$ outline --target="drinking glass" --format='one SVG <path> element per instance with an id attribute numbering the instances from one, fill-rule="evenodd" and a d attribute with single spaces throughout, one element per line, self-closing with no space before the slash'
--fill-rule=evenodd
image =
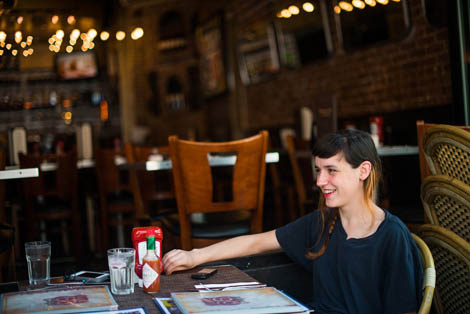
<path id="1" fill-rule="evenodd" d="M 107 250 L 109 268 L 110 272 L 110 278 L 111 292 L 114 294 L 123 295 L 127 294 L 134 293 L 134 282 L 133 277 L 135 261 L 135 250 L 132 248 L 116 248 Z"/>
<path id="2" fill-rule="evenodd" d="M 25 250 L 27 262 L 29 282 L 30 286 L 45 285 L 49 283 L 50 275 L 50 266 L 51 246 L 51 242 L 47 241 L 36 241 L 25 243 Z"/>

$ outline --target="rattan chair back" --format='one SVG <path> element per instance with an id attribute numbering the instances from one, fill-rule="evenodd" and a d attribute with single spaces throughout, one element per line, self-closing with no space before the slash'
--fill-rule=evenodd
<path id="1" fill-rule="evenodd" d="M 466 241 L 451 231 L 439 226 L 427 224 L 423 226 L 416 232 L 428 246 L 433 256 L 437 274 L 436 279 L 436 288 L 434 292 L 434 306 L 437 313 L 467 314 L 470 313 L 470 243 Z"/>
<path id="2" fill-rule="evenodd" d="M 470 133 L 461 128 L 449 125 L 437 125 L 428 129 L 423 136 L 423 146 L 425 158 L 432 174 L 436 176 L 440 174 L 459 179 L 470 186 Z"/>
<path id="3" fill-rule="evenodd" d="M 470 243 L 470 186 L 457 179 L 450 178 L 442 175 L 437 176 L 430 176 L 426 178 L 421 186 L 421 197 L 426 217 L 431 224 L 439 225 L 452 231 Z"/>
<path id="4" fill-rule="evenodd" d="M 418 314 L 426 314 L 430 312 L 435 286 L 436 277 L 436 273 L 433 256 L 429 248 L 426 244 L 420 237 L 413 233 L 412 236 L 417 245 L 419 249 L 424 272 L 423 281 L 423 296 L 421 304 L 419 309 Z"/>

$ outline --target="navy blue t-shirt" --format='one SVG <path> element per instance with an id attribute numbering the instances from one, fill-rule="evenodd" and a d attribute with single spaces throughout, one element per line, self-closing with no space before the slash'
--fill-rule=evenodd
<path id="1" fill-rule="evenodd" d="M 406 226 L 395 216 L 385 210 L 385 218 L 375 233 L 365 238 L 357 239 L 352 238 L 347 240 L 347 236 L 340 219 L 338 218 L 326 250 L 324 254 L 314 260 L 309 259 L 305 256 L 308 250 L 315 246 L 312 252 L 316 252 L 323 242 L 317 243 L 317 239 L 321 231 L 321 210 L 317 210 L 291 223 L 276 230 L 276 237 L 281 246 L 288 256 L 311 272 L 313 276 L 313 307 L 317 313 L 331 313 L 364 314 L 417 312 L 422 299 L 422 269 L 419 251 Z"/>

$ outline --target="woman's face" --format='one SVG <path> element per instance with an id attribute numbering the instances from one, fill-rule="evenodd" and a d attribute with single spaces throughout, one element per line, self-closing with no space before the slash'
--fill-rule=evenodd
<path id="1" fill-rule="evenodd" d="M 342 153 L 339 153 L 334 156 L 329 158 L 323 158 L 315 157 L 316 183 L 323 193 L 327 207 L 346 209 L 349 205 L 360 204 L 363 200 L 363 182 L 370 173 L 370 169 L 366 169 L 370 164 L 369 162 L 363 162 L 359 167 L 354 168 L 347 162 Z M 364 166 L 365 163 L 369 164 Z"/>

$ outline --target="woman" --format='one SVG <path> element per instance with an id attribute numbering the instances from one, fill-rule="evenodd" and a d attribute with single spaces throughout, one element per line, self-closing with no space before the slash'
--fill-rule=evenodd
<path id="1" fill-rule="evenodd" d="M 374 202 L 374 195 L 380 178 L 381 164 L 371 137 L 367 133 L 356 130 L 346 130 L 330 134 L 321 139 L 314 147 L 313 154 L 315 158 L 316 182 L 321 191 L 324 203 L 322 208 L 276 230 L 263 233 L 237 237 L 200 249 L 194 249 L 190 251 L 174 250 L 167 253 L 162 260 L 167 274 L 180 270 L 192 268 L 202 263 L 283 249 L 289 257 L 313 273 L 314 308 L 317 313 L 417 313 L 421 300 L 422 269 L 418 250 L 406 226 L 395 216 L 377 206 Z"/>

